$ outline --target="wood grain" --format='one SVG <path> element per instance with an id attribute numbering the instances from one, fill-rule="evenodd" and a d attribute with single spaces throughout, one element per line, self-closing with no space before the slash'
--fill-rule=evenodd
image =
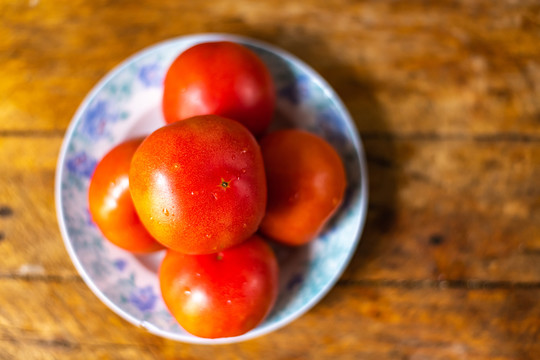
<path id="1" fill-rule="evenodd" d="M 58 137 L 10 137 L 0 137 L 0 208 L 4 209 L 3 214 L 0 218 L 0 251 L 3 255 L 0 259 L 0 276 L 8 276 L 12 274 L 31 275 L 72 276 L 76 274 L 73 265 L 68 261 L 67 254 L 61 238 L 55 212 L 54 197 L 54 181 L 56 161 L 62 139 Z"/>
<path id="2" fill-rule="evenodd" d="M 540 5 L 537 0 L 352 1 L 348 0 L 175 1 L 0 0 L 0 205 L 0 359 L 392 359 L 536 359 L 540 353 L 540 88 Z M 54 204 L 54 173 L 60 145 L 69 121 L 88 92 L 106 73 L 129 56 L 159 41 L 197 32 L 228 32 L 261 39 L 290 51 L 318 70 L 338 92 L 353 116 L 364 142 L 369 167 L 370 195 L 368 218 L 359 248 L 338 284 L 317 306 L 293 323 L 269 335 L 239 344 L 207 347 L 178 343 L 154 336 L 118 317 L 95 297 L 77 274 L 64 247 L 57 225 Z"/>
<path id="3" fill-rule="evenodd" d="M 427 2 L 420 1 L 397 2 L 393 1 L 359 2 L 315 0 L 283 4 L 278 0 L 256 2 L 240 0 L 233 3 L 216 1 L 181 2 L 170 0 L 157 3 L 149 0 L 132 3 L 124 1 L 60 1 L 18 0 L 1 2 L 0 9 L 4 19 L 0 32 L 1 93 L 8 95 L 0 98 L 0 131 L 60 131 L 65 129 L 79 104 L 94 84 L 117 64 L 136 52 L 159 41 L 185 34 L 200 32 L 230 32 L 255 37 L 285 48 L 306 61 L 325 76 L 343 98 L 362 133 L 429 134 L 470 136 L 501 134 L 526 136 L 539 140 L 540 102 L 540 11 L 536 1 L 499 1 L 496 6 L 487 0 Z"/>
<path id="4" fill-rule="evenodd" d="M 81 358 L 89 354 L 109 354 L 111 358 L 128 358 L 138 353 L 142 359 L 229 359 L 248 358 L 315 359 L 382 359 L 533 359 L 540 349 L 540 328 L 538 324 L 540 309 L 536 304 L 540 289 L 517 290 L 505 289 L 457 289 L 441 287 L 426 287 L 407 290 L 384 286 L 351 286 L 339 285 L 310 312 L 286 327 L 266 336 L 239 344 L 215 346 L 191 346 L 159 338 L 129 324 L 115 315 L 95 298 L 81 281 L 33 281 L 0 279 L 0 303 L 5 304 L 0 311 L 0 346 L 16 358 L 23 358 L 27 353 L 35 357 L 35 350 L 46 358 L 70 359 Z M 23 309 L 8 300 L 23 297 L 28 299 Z"/>
<path id="5" fill-rule="evenodd" d="M 369 166 L 371 189 L 367 224 L 361 244 L 345 278 L 352 279 L 366 278 L 373 279 L 480 279 L 502 281 L 538 282 L 540 271 L 540 189 L 537 184 L 540 177 L 540 144 L 527 142 L 428 140 L 369 140 L 365 142 Z"/>

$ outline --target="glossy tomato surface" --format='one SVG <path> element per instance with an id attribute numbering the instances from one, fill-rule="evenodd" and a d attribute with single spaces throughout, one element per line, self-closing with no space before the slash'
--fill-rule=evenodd
<path id="1" fill-rule="evenodd" d="M 189 255 L 168 251 L 162 263 L 159 274 L 160 284 L 163 298 L 170 311 L 184 329 L 194 335 L 207 338 L 216 338 L 237 336 L 243 334 L 257 326 L 267 315 L 275 302 L 278 290 L 278 266 L 276 258 L 271 248 L 260 237 L 255 235 L 241 244 L 218 253 L 207 255 Z"/>
<path id="2" fill-rule="evenodd" d="M 164 117 L 168 123 L 198 115 L 213 114 L 224 116 L 238 121 L 245 125 L 254 135 L 259 135 L 265 131 L 273 116 L 275 104 L 275 93 L 273 81 L 266 66 L 255 53 L 243 46 L 232 42 L 208 42 L 193 46 L 180 54 L 170 66 L 164 79 L 163 108 Z"/>
<path id="3" fill-rule="evenodd" d="M 133 158 L 130 174 L 130 187 L 135 206 L 143 223 L 152 235 L 164 245 L 177 251 L 190 254 L 214 253 L 242 242 L 256 231 L 264 214 L 267 193 L 263 162 L 259 146 L 252 134 L 240 122 L 213 115 L 195 117 L 167 125 L 150 134 L 139 147 Z"/>
<path id="4" fill-rule="evenodd" d="M 126 250 L 137 253 L 141 253 L 159 250 L 164 247 L 155 241 L 142 224 L 136 212 L 129 190 L 129 170 L 132 157 L 143 138 L 139 138 L 121 143 L 108 152 L 98 164 L 91 179 L 89 190 L 89 210 L 93 220 L 103 234 L 109 241 Z"/>
<path id="5" fill-rule="evenodd" d="M 266 214 L 261 224 L 261 233 L 288 245 L 302 245 L 314 239 L 337 209 L 342 202 L 346 186 L 346 176 L 342 161 L 337 153 L 330 144 L 320 137 L 301 130 L 280 130 L 272 133 L 263 138 L 260 143 L 266 170 L 268 189 L 268 202 Z"/>

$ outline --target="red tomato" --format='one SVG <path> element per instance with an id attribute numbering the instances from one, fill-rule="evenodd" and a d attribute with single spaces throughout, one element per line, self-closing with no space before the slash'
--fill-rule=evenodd
<path id="1" fill-rule="evenodd" d="M 134 207 L 129 190 L 129 169 L 131 160 L 142 139 L 134 139 L 120 144 L 111 150 L 98 164 L 91 179 L 89 190 L 89 210 L 93 220 L 106 238 L 116 245 L 131 252 L 141 253 L 159 250 L 164 247 L 156 242 L 142 225 Z"/>
<path id="2" fill-rule="evenodd" d="M 270 134 L 263 138 L 260 143 L 266 170 L 268 189 L 268 199 L 267 212 L 261 224 L 261 232 L 274 239 L 289 245 L 302 245 L 315 238 L 342 202 L 346 185 L 346 175 L 341 159 L 331 145 L 318 136 L 299 130 L 282 130 Z"/>
<path id="3" fill-rule="evenodd" d="M 134 155 L 130 172 L 130 187 L 134 203 L 142 222 L 153 236 L 165 246 L 177 251 L 190 254 L 214 253 L 242 242 L 256 231 L 264 214 L 266 203 L 266 181 L 260 148 L 252 134 L 238 122 L 214 115 L 206 115 L 191 118 L 164 126 L 148 136 Z"/>
<path id="4" fill-rule="evenodd" d="M 194 335 L 207 338 L 229 337 L 241 335 L 257 326 L 267 315 L 275 302 L 278 291 L 278 264 L 272 249 L 259 237 L 255 235 L 241 244 L 218 253 L 207 255 L 189 255 L 168 251 L 161 265 L 159 276 L 162 295 L 165 303 L 175 318 L 184 329 Z"/>
<path id="5" fill-rule="evenodd" d="M 247 127 L 254 135 L 259 135 L 265 131 L 272 119 L 275 105 L 275 94 L 273 81 L 267 68 L 257 55 L 247 48 L 241 45 L 229 42 L 210 42 L 196 45 L 186 50 L 176 58 L 168 70 L 164 80 L 163 111 L 166 122 L 170 123 L 197 115 L 214 114 L 237 120 Z"/>

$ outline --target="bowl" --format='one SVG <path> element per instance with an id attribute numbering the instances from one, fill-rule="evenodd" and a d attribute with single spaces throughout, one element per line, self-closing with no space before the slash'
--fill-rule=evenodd
<path id="1" fill-rule="evenodd" d="M 361 141 L 351 117 L 342 102 L 325 80 L 307 65 L 292 55 L 276 47 L 249 38 L 226 34 L 199 34 L 176 38 L 147 48 L 124 61 L 101 80 L 86 97 L 75 114 L 66 133 L 58 159 L 55 184 L 55 199 L 58 222 L 67 251 L 78 272 L 93 293 L 122 318 L 159 336 L 187 343 L 210 344 L 234 343 L 266 334 L 291 322 L 313 307 L 332 287 L 342 274 L 355 250 L 365 222 L 368 192 L 366 165 Z M 296 127 L 317 134 L 332 144 L 343 160 L 346 170 L 348 184 L 343 204 L 318 238 L 304 246 L 295 248 L 273 245 L 280 265 L 279 296 L 271 313 L 258 327 L 240 336 L 215 339 L 198 338 L 184 331 L 170 314 L 161 298 L 157 273 L 163 252 L 146 255 L 135 255 L 114 246 L 105 239 L 90 218 L 87 195 L 90 178 L 97 163 L 112 147 L 129 138 L 146 135 L 165 124 L 161 112 L 162 80 L 169 65 L 182 51 L 198 43 L 210 41 L 230 41 L 242 44 L 256 52 L 268 66 L 276 85 L 277 109 L 272 128 Z"/>

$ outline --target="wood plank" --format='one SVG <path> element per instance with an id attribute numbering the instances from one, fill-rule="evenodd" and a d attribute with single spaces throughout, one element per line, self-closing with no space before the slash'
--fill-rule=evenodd
<path id="1" fill-rule="evenodd" d="M 514 142 L 436 141 L 394 140 L 389 141 L 373 140 L 366 141 L 371 186 L 367 225 L 358 250 L 344 278 L 349 279 L 430 279 L 438 280 L 481 279 L 508 281 L 539 282 L 540 269 L 540 191 L 538 180 L 540 176 L 540 146 L 535 143 Z"/>
<path id="2" fill-rule="evenodd" d="M 120 345 L 124 346 L 142 344 L 147 337 L 145 332 L 123 320 L 105 306 L 80 279 L 53 281 L 55 280 L 23 279 L 0 278 L 0 302 L 3 306 L 0 310 L 0 339 L 6 341 L 14 339 L 36 345 L 66 348 L 70 348 L 72 344 L 85 344 L 89 338 L 104 346 Z"/>
<path id="3" fill-rule="evenodd" d="M 0 348 L 2 352 L 0 355 L 1 360 L 29 359 L 36 360 L 59 360 L 63 359 L 70 360 L 77 360 L 96 359 L 103 360 L 108 359 L 129 360 L 133 359 L 152 360 L 156 359 L 151 350 L 135 346 L 122 346 L 84 345 L 65 343 L 50 342 L 38 340 L 14 339 L 4 340 L 0 338 Z"/>
<path id="4" fill-rule="evenodd" d="M 0 137 L 0 251 L 3 255 L 0 259 L 0 274 L 15 274 L 39 276 L 49 275 L 54 276 L 74 276 L 76 273 L 63 244 L 60 234 L 55 212 L 54 197 L 54 181 L 56 161 L 61 143 L 61 137 L 40 137 L 34 138 Z"/>
<path id="5" fill-rule="evenodd" d="M 536 1 L 500 1 L 496 3 L 487 0 L 426 2 L 422 1 L 395 2 L 391 1 L 357 2 L 313 0 L 284 4 L 276 0 L 257 2 L 242 0 L 234 2 L 179 2 L 174 0 L 129 2 L 87 1 L 54 2 L 20 0 L 0 2 L 0 10 L 5 20 L 0 28 L 0 94 L 0 132 L 63 131 L 81 101 L 94 84 L 117 64 L 144 47 L 178 35 L 200 32 L 231 32 L 266 40 L 294 53 L 321 72 L 341 95 L 363 133 L 408 134 L 426 133 L 447 135 L 464 134 L 526 134 L 539 139 L 540 93 L 540 48 L 539 15 Z"/>
<path id="6" fill-rule="evenodd" d="M 460 289 L 428 286 L 413 289 L 389 286 L 338 286 L 312 310 L 286 327 L 265 336 L 239 344 L 216 346 L 195 346 L 169 341 L 147 333 L 121 320 L 97 300 L 81 281 L 67 281 L 53 282 L 0 279 L 0 346 L 16 358 L 26 354 L 42 354 L 44 359 L 53 358 L 65 359 L 82 358 L 84 354 L 107 354 L 125 358 L 140 350 L 141 358 L 178 359 L 235 359 L 239 358 L 314 359 L 506 359 L 534 359 L 540 350 L 540 306 L 537 300 L 540 295 L 540 289 Z"/>
<path id="7" fill-rule="evenodd" d="M 501 142 L 411 140 L 383 139 L 366 140 L 371 183 L 370 204 L 366 228 L 357 252 L 343 278 L 344 281 L 373 280 L 464 280 L 540 282 L 540 190 L 537 185 L 540 174 L 540 148 L 536 143 L 507 141 Z M 53 193 L 56 158 L 61 141 L 60 137 L 0 137 L 0 232 L 2 236 L 0 250 L 5 255 L 0 258 L 0 274 L 26 274 L 42 276 L 77 276 L 60 237 L 55 214 Z"/>

